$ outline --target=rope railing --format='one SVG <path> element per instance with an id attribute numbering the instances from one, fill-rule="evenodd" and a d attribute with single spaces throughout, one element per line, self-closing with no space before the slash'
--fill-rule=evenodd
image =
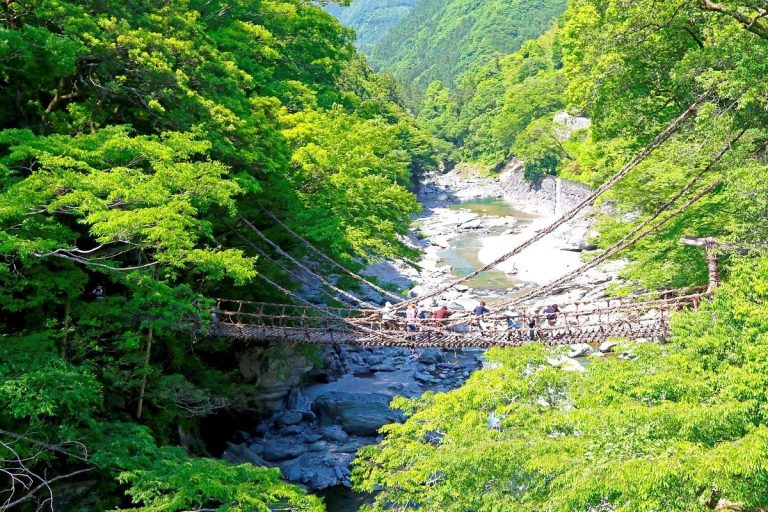
<path id="1" fill-rule="evenodd" d="M 442 319 L 407 319 L 400 317 L 384 319 L 379 311 L 336 308 L 334 312 L 316 308 L 281 304 L 251 303 L 244 301 L 219 300 L 214 311 L 220 319 L 215 335 L 269 342 L 324 344 L 353 344 L 366 346 L 435 347 L 451 348 L 470 347 L 512 346 L 525 342 L 534 342 L 554 345 L 604 341 L 619 336 L 634 338 L 663 337 L 668 333 L 668 320 L 672 311 L 698 307 L 704 296 L 701 292 L 633 303 L 628 299 L 606 307 L 597 303 L 564 305 L 553 324 L 547 314 L 516 311 L 506 315 L 490 315 L 483 317 L 450 317 Z M 510 321 L 514 322 L 515 328 L 510 328 Z"/>

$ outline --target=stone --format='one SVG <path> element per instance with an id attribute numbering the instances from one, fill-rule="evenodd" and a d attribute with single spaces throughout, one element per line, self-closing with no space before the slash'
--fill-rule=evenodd
<path id="1" fill-rule="evenodd" d="M 258 383 L 258 391 L 253 401 L 259 404 L 262 412 L 274 413 L 281 409 L 285 400 L 291 390 L 299 385 L 303 376 L 312 369 L 312 364 L 294 347 L 280 345 L 264 348 L 255 348 L 242 354 L 238 363 L 239 371 L 247 383 Z M 286 361 L 290 361 L 292 363 L 286 366 Z"/>
<path id="2" fill-rule="evenodd" d="M 286 408 L 290 411 L 310 411 L 310 406 L 309 401 L 304 397 L 299 388 L 293 388 L 290 392 L 286 401 Z"/>
<path id="3" fill-rule="evenodd" d="M 456 290 L 460 292 L 465 292 L 469 291 L 470 287 L 466 285 L 460 284 L 453 287 Z"/>
<path id="4" fill-rule="evenodd" d="M 300 482 L 302 475 L 302 469 L 300 461 L 300 458 L 295 458 L 284 462 L 279 465 L 285 479 L 291 482 Z"/>
<path id="5" fill-rule="evenodd" d="M 571 358 L 585 357 L 591 354 L 593 350 L 591 346 L 585 343 L 575 344 L 570 346 L 570 351 L 567 356 Z"/>
<path id="6" fill-rule="evenodd" d="M 374 372 L 395 372 L 398 368 L 394 361 L 386 361 L 375 365 L 371 367 L 370 366 L 370 370 Z"/>
<path id="7" fill-rule="evenodd" d="M 565 371 L 578 372 L 582 372 L 586 370 L 586 369 L 580 362 L 575 359 L 571 358 L 567 356 L 561 356 L 559 357 L 551 357 L 546 359 L 547 363 L 554 367 L 559 368 Z"/>
<path id="8" fill-rule="evenodd" d="M 424 384 L 432 384 L 437 382 L 437 379 L 426 373 L 420 372 L 418 372 L 414 374 L 414 379 Z"/>
<path id="9" fill-rule="evenodd" d="M 328 440 L 333 441 L 340 443 L 344 443 L 349 439 L 349 435 L 339 426 L 334 425 L 332 426 L 325 427 L 320 430 L 321 435 Z"/>
<path id="10" fill-rule="evenodd" d="M 478 218 L 479 219 L 474 219 L 466 222 L 460 225 L 460 229 L 467 230 L 471 230 L 480 229 L 484 227 L 484 219 Z"/>
<path id="11" fill-rule="evenodd" d="M 337 424 L 348 434 L 363 436 L 375 436 L 379 429 L 386 424 L 402 421 L 402 413 L 389 408 L 390 396 L 379 393 L 353 393 L 334 391 L 320 396 L 315 400 L 313 407 L 317 414 L 321 425 L 326 426 Z"/>
<path id="12" fill-rule="evenodd" d="M 305 450 L 304 446 L 295 439 L 291 438 L 273 438 L 254 445 L 252 447 L 259 450 L 261 457 L 268 461 L 279 461 L 296 457 L 302 454 Z"/>
<path id="13" fill-rule="evenodd" d="M 599 347 L 599 351 L 602 353 L 608 353 L 613 352 L 614 348 L 619 344 L 616 342 L 611 341 L 607 341 L 602 343 Z"/>
<path id="14" fill-rule="evenodd" d="M 304 418 L 304 414 L 300 411 L 293 410 L 289 410 L 282 414 L 279 419 L 280 424 L 285 425 L 283 426 L 296 425 L 302 422 Z"/>
<path id="15" fill-rule="evenodd" d="M 228 447 L 222 455 L 223 459 L 237 464 L 244 463 L 250 463 L 257 466 L 268 466 L 269 464 L 252 449 L 248 445 L 242 444 L 237 445 L 227 442 Z"/>

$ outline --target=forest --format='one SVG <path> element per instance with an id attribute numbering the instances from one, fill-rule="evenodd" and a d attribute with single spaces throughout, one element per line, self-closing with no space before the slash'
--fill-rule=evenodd
<path id="1" fill-rule="evenodd" d="M 489 364 L 454 391 L 392 401 L 407 420 L 383 427 L 380 443 L 360 449 L 353 464 L 353 488 L 374 496 L 363 510 L 496 511 L 760 511 L 768 508 L 768 256 L 768 6 L 751 0 L 636 0 L 513 1 L 321 2 L 298 0 L 7 0 L 0 7 L 0 510 L 326 511 L 323 499 L 285 480 L 279 469 L 232 463 L 213 456 L 205 437 L 206 420 L 254 415 L 257 383 L 245 381 L 234 363 L 247 347 L 207 334 L 214 297 L 279 302 L 303 284 L 263 254 L 268 249 L 244 235 L 250 222 L 298 259 L 307 257 L 306 248 L 277 228 L 269 212 L 339 264 L 355 272 L 381 259 L 418 260 L 406 237 L 420 206 L 414 193 L 419 177 L 470 164 L 493 176 L 511 161 L 520 161 L 530 182 L 552 174 L 598 188 L 692 104 L 696 113 L 599 201 L 594 244 L 609 249 L 678 192 L 708 191 L 694 205 L 621 254 L 627 261 L 617 294 L 707 284 L 707 269 L 699 250 L 678 243 L 683 236 L 715 237 L 732 250 L 719 255 L 724 284 L 699 310 L 674 313 L 667 344 L 619 342 L 634 358 L 596 360 L 580 373 L 565 373 L 544 364 L 552 349 L 536 344 L 488 351 Z M 552 118 L 563 111 L 590 119 L 590 127 L 561 138 Z M 340 278 L 337 285 L 353 291 L 359 284 Z"/>

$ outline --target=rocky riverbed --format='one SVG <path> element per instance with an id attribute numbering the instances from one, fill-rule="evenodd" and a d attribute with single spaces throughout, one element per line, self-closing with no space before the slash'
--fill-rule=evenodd
<path id="1" fill-rule="evenodd" d="M 381 441 L 377 431 L 385 424 L 402 420 L 401 413 L 388 407 L 394 396 L 416 397 L 428 390 L 447 391 L 459 387 L 472 372 L 483 366 L 483 351 L 471 350 L 456 352 L 434 349 L 414 351 L 405 348 L 325 347 L 320 361 L 313 364 L 299 352 L 275 354 L 275 348 L 258 349 L 240 361 L 240 371 L 264 390 L 264 413 L 268 418 L 249 432 L 241 432 L 224 453 L 224 459 L 280 468 L 287 479 L 315 491 L 350 486 L 350 464 L 360 447 Z M 415 221 L 407 242 L 420 249 L 423 256 L 416 266 L 406 262 L 388 261 L 371 266 L 365 273 L 408 290 L 411 297 L 421 296 L 503 254 L 552 221 L 560 213 L 571 208 L 590 192 L 580 185 L 548 178 L 532 187 L 521 178 L 521 170 L 513 164 L 497 177 L 486 177 L 468 170 L 426 177 L 420 185 L 419 198 L 425 210 Z M 471 310 L 479 300 L 503 300 L 563 275 L 580 264 L 580 252 L 587 249 L 591 218 L 589 212 L 514 258 L 486 277 L 470 281 L 429 300 L 428 307 L 445 305 L 454 310 Z M 570 286 L 528 307 L 539 308 L 542 304 L 601 298 L 614 278 L 615 268 L 605 268 L 584 274 Z M 551 363 L 578 372 L 577 359 L 595 351 L 586 345 L 575 349 Z M 370 290 L 368 299 L 383 304 L 383 298 Z M 283 364 L 284 359 L 295 362 L 289 368 Z"/>

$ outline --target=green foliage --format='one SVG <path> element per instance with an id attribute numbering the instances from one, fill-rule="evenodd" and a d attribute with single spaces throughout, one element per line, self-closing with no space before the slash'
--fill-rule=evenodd
<path id="1" fill-rule="evenodd" d="M 439 166 L 446 146 L 420 128 L 403 110 L 393 78 L 375 75 L 352 45 L 353 34 L 319 6 L 302 0 L 238 0 L 231 2 L 120 0 L 18 0 L 3 6 L 0 27 L 0 359 L 1 430 L 36 434 L 20 442 L 34 472 L 57 476 L 84 462 L 55 449 L 38 456 L 35 439 L 45 439 L 48 447 L 85 445 L 98 469 L 96 500 L 103 509 L 126 505 L 125 493 L 146 510 L 185 510 L 199 507 L 244 511 L 286 505 L 319 509 L 318 502 L 279 482 L 279 473 L 189 457 L 172 448 L 157 448 L 186 439 L 197 454 L 205 450 L 197 436 L 199 419 L 224 407 L 251 408 L 252 390 L 235 370 L 240 348 L 206 336 L 212 295 L 276 300 L 275 291 L 252 285 L 256 274 L 272 272 L 231 232 L 241 214 L 266 230 L 273 224 L 258 208 L 259 203 L 288 218 L 293 228 L 346 263 L 389 255 L 411 255 L 399 240 L 418 205 L 408 189 L 412 173 Z M 301 255 L 294 243 L 279 240 L 286 249 Z M 287 287 L 296 286 L 283 275 L 278 278 Z"/>
<path id="2" fill-rule="evenodd" d="M 207 509 L 232 512 L 268 511 L 278 509 L 296 509 L 318 512 L 325 510 L 320 500 L 294 487 L 281 482 L 279 470 L 254 467 L 248 464 L 234 466 L 217 460 L 202 458 L 189 458 L 181 449 L 167 447 L 160 450 L 148 468 L 121 472 L 117 480 L 130 485 L 128 493 L 134 503 L 144 505 L 138 508 L 122 509 L 146 512 L 161 511 L 170 512 Z"/>
<path id="3" fill-rule="evenodd" d="M 487 66 L 463 76 L 452 92 L 436 81 L 428 88 L 419 117 L 425 127 L 438 136 L 455 144 L 457 160 L 475 162 L 495 167 L 505 162 L 511 155 L 527 162 L 527 176 L 532 180 L 544 173 L 554 174 L 566 156 L 560 141 L 555 137 L 552 119 L 555 113 L 564 107 L 565 80 L 562 71 L 554 58 L 558 31 L 554 28 L 536 40 L 525 42 L 519 51 L 506 56 Z"/>
<path id="4" fill-rule="evenodd" d="M 380 40 L 371 53 L 372 62 L 378 68 L 392 72 L 405 86 L 412 104 L 418 104 L 429 84 L 437 80 L 452 88 L 464 74 L 491 63 L 497 58 L 517 50 L 526 41 L 537 37 L 548 29 L 553 21 L 564 11 L 566 2 L 562 0 L 521 0 L 510 2 L 499 0 L 486 0 L 479 2 L 472 0 L 425 0 L 417 4 L 409 14 Z"/>
<path id="5" fill-rule="evenodd" d="M 429 510 L 478 510 L 561 511 L 594 510 L 639 511 L 665 510 L 674 511 L 710 510 L 721 500 L 738 504 L 745 510 L 758 510 L 768 504 L 764 490 L 768 473 L 766 411 L 768 384 L 765 364 L 768 348 L 768 259 L 747 259 L 738 264 L 733 282 L 719 291 L 716 299 L 698 311 L 675 315 L 671 344 L 626 343 L 621 346 L 637 357 L 629 362 L 613 357 L 592 360 L 584 373 L 571 373 L 550 367 L 543 361 L 549 350 L 543 347 L 492 350 L 488 355 L 500 368 L 480 370 L 459 390 L 396 403 L 410 414 L 406 424 L 386 426 L 386 437 L 380 446 L 365 448 L 358 459 L 354 478 L 362 490 L 383 489 L 371 511 L 409 506 Z M 499 418 L 499 429 L 489 427 L 489 416 Z"/>

